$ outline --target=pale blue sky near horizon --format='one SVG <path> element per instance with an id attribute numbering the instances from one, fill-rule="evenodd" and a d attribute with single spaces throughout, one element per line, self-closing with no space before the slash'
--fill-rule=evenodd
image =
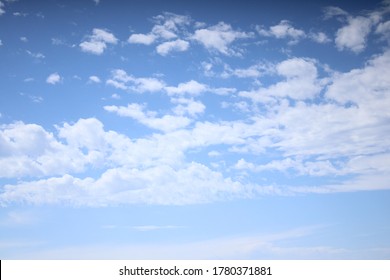
<path id="1" fill-rule="evenodd" d="M 124 1 L 120 0 L 46 1 L 0 0 L 0 259 L 390 259 L 390 31 L 390 1 L 385 1 L 257 1 Z"/>

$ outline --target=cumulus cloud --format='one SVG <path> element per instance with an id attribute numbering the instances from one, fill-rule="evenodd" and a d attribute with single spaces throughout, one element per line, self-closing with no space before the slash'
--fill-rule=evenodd
<path id="1" fill-rule="evenodd" d="M 93 76 L 95 75 L 89 77 L 89 82 L 97 83 L 101 83 L 101 81 L 99 77 L 97 76 Z"/>
<path id="2" fill-rule="evenodd" d="M 207 85 L 198 82 L 193 80 L 192 80 L 185 83 L 180 83 L 177 87 L 169 86 L 165 87 L 166 92 L 167 90 L 168 95 L 182 95 L 184 94 L 197 95 L 207 90 L 208 89 Z"/>
<path id="3" fill-rule="evenodd" d="M 320 32 L 316 33 L 311 33 L 309 34 L 309 38 L 318 43 L 322 44 L 324 43 L 328 43 L 332 41 L 328 38 L 328 36 L 323 32 Z"/>
<path id="4" fill-rule="evenodd" d="M 128 41 L 129 43 L 138 44 L 150 45 L 151 44 L 156 40 L 157 36 L 153 34 L 133 34 L 129 37 Z"/>
<path id="5" fill-rule="evenodd" d="M 196 30 L 192 37 L 192 39 L 200 43 L 209 50 L 216 51 L 226 55 L 232 55 L 239 54 L 229 46 L 238 39 L 243 39 L 252 37 L 253 34 L 234 30 L 230 25 L 220 21 L 217 25 L 212 26 L 208 28 L 200 29 Z"/>
<path id="6" fill-rule="evenodd" d="M 161 44 L 156 47 L 157 53 L 158 53 L 163 56 L 165 56 L 169 53 L 174 51 L 178 52 L 182 52 L 187 50 L 189 47 L 189 43 L 186 41 L 180 39 L 173 41 L 165 42 Z"/>
<path id="7" fill-rule="evenodd" d="M 117 44 L 118 40 L 113 34 L 107 31 L 102 29 L 94 28 L 92 33 L 93 34 L 88 36 L 88 40 L 84 41 L 81 43 L 79 45 L 82 51 L 87 52 L 92 54 L 101 55 L 107 47 L 107 44 Z"/>
<path id="8" fill-rule="evenodd" d="M 147 126 L 151 128 L 167 132 L 188 126 L 191 121 L 188 117 L 169 115 L 165 115 L 161 117 L 157 117 L 157 112 L 151 111 L 144 111 L 145 107 L 139 104 L 133 103 L 126 106 L 105 106 L 104 109 L 109 112 L 116 112 L 119 116 L 130 117 Z"/>
<path id="9" fill-rule="evenodd" d="M 61 76 L 57 73 L 53 73 L 49 75 L 46 80 L 47 83 L 54 85 L 62 81 L 62 80 Z"/>
<path id="10" fill-rule="evenodd" d="M 366 46 L 367 38 L 371 30 L 372 26 L 372 21 L 368 18 L 360 16 L 356 17 L 352 17 L 348 19 L 348 24 L 337 31 L 335 41 L 337 48 L 340 50 L 348 49 L 356 53 L 359 53 L 364 50 Z"/>
<path id="11" fill-rule="evenodd" d="M 278 24 L 270 27 L 268 30 L 258 26 L 256 28 L 259 34 L 263 36 L 276 37 L 274 38 L 282 39 L 287 38 L 292 40 L 288 43 L 293 44 L 297 43 L 300 39 L 305 37 L 306 35 L 304 31 L 299 29 L 294 28 L 288 20 L 283 20 Z"/>
<path id="12" fill-rule="evenodd" d="M 161 90 L 165 87 L 165 83 L 159 79 L 153 78 L 137 78 L 127 74 L 124 70 L 120 69 L 112 70 L 111 78 L 106 81 L 107 84 L 119 89 L 126 90 L 134 91 L 139 93 L 150 92 L 156 92 Z"/>
<path id="13" fill-rule="evenodd" d="M 128 39 L 128 42 L 132 44 L 139 44 L 150 45 L 158 41 L 163 41 L 170 40 L 170 42 L 166 42 L 162 43 L 157 47 L 157 51 L 159 54 L 166 55 L 170 50 L 183 51 L 188 49 L 188 42 L 180 39 L 177 39 L 179 35 L 186 32 L 185 27 L 191 22 L 191 18 L 188 16 L 179 15 L 172 13 L 166 12 L 153 18 L 155 24 L 150 32 L 146 34 L 139 33 L 131 34 Z M 171 40 L 176 39 L 175 42 Z"/>
<path id="14" fill-rule="evenodd" d="M 257 90 L 249 91 L 241 91 L 239 96 L 251 98 L 254 102 L 268 102 L 272 100 L 272 98 L 279 98 L 290 97 L 297 100 L 311 99 L 317 96 L 322 88 L 320 82 L 317 78 L 317 68 L 313 60 L 301 58 L 291 58 L 276 65 L 274 69 L 278 75 L 284 77 L 284 80 L 266 87 L 261 87 Z"/>

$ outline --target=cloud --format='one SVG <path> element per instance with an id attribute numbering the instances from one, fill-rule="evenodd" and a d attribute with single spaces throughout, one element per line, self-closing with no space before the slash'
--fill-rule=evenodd
<path id="1" fill-rule="evenodd" d="M 263 27 L 257 26 L 256 28 L 259 34 L 263 36 L 274 37 L 278 39 L 283 39 L 287 38 L 291 39 L 290 44 L 294 44 L 298 42 L 300 39 L 305 37 L 306 35 L 304 31 L 299 29 L 294 28 L 288 20 L 282 20 L 279 24 L 272 26 L 267 30 L 262 28 Z"/>
<path id="2" fill-rule="evenodd" d="M 180 83 L 177 87 L 169 86 L 165 87 L 166 92 L 167 90 L 168 95 L 182 95 L 187 94 L 194 95 L 198 95 L 208 89 L 208 86 L 206 85 L 193 80 L 191 80 L 185 83 Z"/>
<path id="3" fill-rule="evenodd" d="M 61 76 L 57 73 L 53 73 L 51 74 L 47 77 L 46 82 L 47 83 L 54 85 L 62 81 L 62 80 Z"/>
<path id="4" fill-rule="evenodd" d="M 253 36 L 251 33 L 247 33 L 233 30 L 231 26 L 223 22 L 220 22 L 216 25 L 212 26 L 208 28 L 200 29 L 196 30 L 191 38 L 196 41 L 202 44 L 207 49 L 212 51 L 216 51 L 226 55 L 236 55 L 240 53 L 229 47 L 235 40 L 249 38 Z"/>
<path id="5" fill-rule="evenodd" d="M 111 75 L 112 77 L 106 81 L 106 83 L 119 89 L 126 90 L 134 91 L 139 93 L 150 92 L 156 92 L 161 91 L 165 87 L 165 83 L 159 79 L 153 78 L 136 78 L 131 75 L 128 75 L 123 69 L 117 69 L 112 71 Z"/>
<path id="6" fill-rule="evenodd" d="M 150 45 L 158 41 L 162 41 L 171 40 L 170 42 L 165 42 L 160 44 L 157 48 L 157 52 L 162 55 L 166 55 L 169 51 L 173 50 L 180 51 L 185 51 L 188 47 L 188 42 L 177 38 L 181 34 L 186 32 L 185 27 L 191 22 L 191 18 L 188 16 L 179 15 L 172 13 L 166 12 L 153 18 L 155 24 L 150 32 L 146 34 L 138 33 L 133 34 L 128 37 L 128 42 L 134 44 L 139 44 Z M 178 40 L 172 41 L 172 39 L 176 39 Z"/>
<path id="7" fill-rule="evenodd" d="M 101 0 L 94 0 L 92 1 L 96 4 L 94 5 L 99 5 L 100 1 Z"/>
<path id="8" fill-rule="evenodd" d="M 102 29 L 94 28 L 93 30 L 93 34 L 89 36 L 88 35 L 88 40 L 81 43 L 78 45 L 81 47 L 82 51 L 87 52 L 92 54 L 101 55 L 107 47 L 107 44 L 117 44 L 118 40 L 113 34 L 109 32 Z"/>
<path id="9" fill-rule="evenodd" d="M 31 56 L 33 58 L 37 59 L 41 59 L 45 58 L 45 54 L 44 56 L 43 54 L 38 52 L 39 53 L 34 53 L 28 50 L 26 50 L 27 54 Z"/>
<path id="10" fill-rule="evenodd" d="M 347 12 L 342 9 L 338 7 L 333 6 L 329 6 L 329 7 L 324 8 L 324 19 L 329 19 L 333 17 L 343 16 L 344 17 L 350 15 Z"/>
<path id="11" fill-rule="evenodd" d="M 90 76 L 89 78 L 89 82 L 97 83 L 101 83 L 101 81 L 99 77 L 95 76 Z"/>
<path id="12" fill-rule="evenodd" d="M 335 41 L 337 48 L 340 50 L 348 49 L 356 53 L 360 53 L 365 49 L 368 35 L 370 33 L 372 26 L 372 21 L 368 18 L 359 16 L 357 17 L 350 17 L 348 20 L 348 24 L 337 31 Z"/>
<path id="13" fill-rule="evenodd" d="M 20 40 L 23 42 L 28 42 L 28 41 L 27 37 L 20 37 Z"/>
<path id="14" fill-rule="evenodd" d="M 3 46 L 2 40 L 0 38 L 0 46 Z"/>
<path id="15" fill-rule="evenodd" d="M 114 112 L 121 116 L 126 117 L 130 117 L 147 126 L 147 127 L 167 132 L 179 129 L 187 126 L 190 124 L 191 120 L 186 117 L 180 116 L 169 115 L 165 115 L 161 117 L 156 117 L 157 113 L 153 111 L 148 111 L 144 112 L 144 106 L 134 103 L 126 105 L 128 107 L 120 106 L 105 106 L 104 109 L 109 112 Z"/>
<path id="16" fill-rule="evenodd" d="M 322 44 L 326 43 L 331 42 L 331 41 L 326 34 L 322 32 L 317 32 L 319 33 L 311 33 L 309 34 L 309 38 L 318 43 Z"/>
<path id="17" fill-rule="evenodd" d="M 280 76 L 284 77 L 284 80 L 266 87 L 261 87 L 257 90 L 249 91 L 242 91 L 238 94 L 243 97 L 247 97 L 256 102 L 271 102 L 273 97 L 279 98 L 290 97 L 297 100 L 311 99 L 317 96 L 322 88 L 319 80 L 317 80 L 317 68 L 313 60 L 301 58 L 290 58 L 276 65 L 274 71 Z"/>
<path id="18" fill-rule="evenodd" d="M 4 8 L 4 4 L 0 1 L 0 16 L 4 14 L 5 12 Z"/>
<path id="19" fill-rule="evenodd" d="M 189 43 L 186 41 L 179 39 L 174 41 L 165 42 L 161 44 L 156 47 L 157 53 L 161 54 L 159 55 L 165 56 L 169 53 L 173 51 L 180 52 L 186 51 L 189 47 Z"/>
<path id="20" fill-rule="evenodd" d="M 108 205 L 141 203 L 163 205 L 180 205 L 202 203 L 224 200 L 234 197 L 241 198 L 251 197 L 256 192 L 256 188 L 244 185 L 229 178 L 224 178 L 221 173 L 213 171 L 201 164 L 194 162 L 177 169 L 164 165 L 141 169 L 135 168 L 130 169 L 125 167 L 113 168 L 106 171 L 97 179 L 88 178 L 80 179 L 67 175 L 34 181 L 22 181 L 13 185 L 9 184 L 3 187 L 3 191 L 0 195 L 0 204 L 4 205 L 14 202 L 22 202 L 32 204 L 62 204 L 96 206 L 104 206 Z"/>
<path id="21" fill-rule="evenodd" d="M 157 38 L 156 35 L 152 34 L 133 34 L 129 37 L 128 41 L 129 43 L 138 44 L 150 45 L 150 44 L 154 43 L 154 42 L 156 39 Z"/>

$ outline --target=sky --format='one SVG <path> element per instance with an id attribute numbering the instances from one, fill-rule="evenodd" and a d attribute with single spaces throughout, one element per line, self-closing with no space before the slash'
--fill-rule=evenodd
<path id="1" fill-rule="evenodd" d="M 390 1 L 253 1 L 93 0 L 78 1 L 50 0 L 44 1 L 0 0 L 0 259 L 390 259 Z"/>

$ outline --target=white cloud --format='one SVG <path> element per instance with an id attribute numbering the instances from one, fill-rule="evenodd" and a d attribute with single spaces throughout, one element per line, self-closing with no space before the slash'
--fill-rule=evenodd
<path id="1" fill-rule="evenodd" d="M 153 43 L 156 39 L 157 38 L 156 35 L 152 34 L 133 34 L 129 37 L 128 42 L 131 43 L 136 44 L 140 44 L 149 45 Z"/>
<path id="2" fill-rule="evenodd" d="M 196 30 L 192 37 L 193 40 L 197 41 L 203 45 L 206 49 L 217 51 L 223 54 L 228 55 L 235 55 L 239 54 L 233 49 L 229 47 L 235 40 L 240 39 L 248 38 L 252 37 L 252 34 L 233 30 L 231 26 L 223 22 L 221 22 L 216 25 L 204 29 L 200 29 Z"/>
<path id="3" fill-rule="evenodd" d="M 187 126 L 192 122 L 189 118 L 181 116 L 165 115 L 161 117 L 157 117 L 157 112 L 152 111 L 148 111 L 144 112 L 144 106 L 134 103 L 126 105 L 128 107 L 120 106 L 104 106 L 104 109 L 109 112 L 116 112 L 119 116 L 130 117 L 147 126 L 147 127 L 167 132 L 179 129 Z"/>
<path id="4" fill-rule="evenodd" d="M 89 36 L 88 35 L 88 40 L 81 43 L 78 45 L 81 47 L 82 51 L 87 52 L 98 55 L 102 54 L 107 47 L 107 44 L 117 44 L 118 40 L 113 34 L 109 32 L 102 29 L 94 28 L 93 30 L 93 34 Z"/>
<path id="5" fill-rule="evenodd" d="M 389 42 L 390 40 L 390 21 L 386 21 L 379 24 L 378 25 L 375 31 L 376 34 L 380 34 L 382 37 L 383 38 L 388 40 Z"/>
<path id="6" fill-rule="evenodd" d="M 181 95 L 187 94 L 194 95 L 198 95 L 208 89 L 208 86 L 206 85 L 193 80 L 191 80 L 185 83 L 180 83 L 177 87 L 169 86 L 165 87 L 166 92 L 167 90 L 168 95 L 176 95 L 174 94 Z"/>
<path id="7" fill-rule="evenodd" d="M 182 116 L 188 114 L 188 115 L 193 117 L 204 112 L 206 108 L 204 104 L 198 101 L 192 100 L 194 99 L 180 98 L 172 98 L 170 102 L 178 104 L 173 110 L 173 112 L 177 115 Z"/>
<path id="8" fill-rule="evenodd" d="M 188 42 L 176 38 L 178 38 L 179 33 L 184 33 L 187 31 L 183 28 L 191 22 L 191 18 L 188 16 L 179 15 L 172 13 L 168 13 L 166 12 L 153 18 L 155 24 L 150 32 L 146 34 L 139 33 L 133 34 L 129 36 L 128 42 L 134 44 L 139 44 L 150 45 L 157 41 L 177 39 L 176 41 L 166 42 L 160 44 L 157 48 L 157 52 L 162 55 L 166 55 L 169 51 L 173 50 L 180 51 L 185 51 L 188 47 Z"/>
<path id="9" fill-rule="evenodd" d="M 94 5 L 98 5 L 100 2 L 100 0 L 94 0 L 92 1 L 96 4 Z"/>
<path id="10" fill-rule="evenodd" d="M 348 25 L 341 28 L 336 32 L 336 36 L 335 41 L 336 45 L 339 50 L 349 49 L 354 52 L 358 53 L 364 50 L 366 46 L 367 38 L 372 26 L 372 21 L 368 18 L 359 16 L 357 17 L 352 17 L 348 18 Z"/>
<path id="11" fill-rule="evenodd" d="M 144 77 L 140 78 L 136 78 L 131 75 L 128 75 L 125 70 L 120 69 L 112 70 L 112 78 L 106 81 L 106 83 L 115 87 L 116 88 L 124 90 L 129 90 L 134 91 L 139 93 L 150 92 L 157 92 L 163 90 L 165 86 L 164 82 L 158 79 L 154 78 L 146 78 Z"/>
<path id="12" fill-rule="evenodd" d="M 338 7 L 333 6 L 329 6 L 329 7 L 324 8 L 324 18 L 327 19 L 334 17 L 343 16 L 343 17 L 348 16 L 348 13 L 342 9 Z"/>
<path id="13" fill-rule="evenodd" d="M 101 81 L 99 77 L 92 75 L 94 76 L 90 76 L 89 79 L 89 81 L 95 83 L 100 83 Z"/>
<path id="14" fill-rule="evenodd" d="M 263 190 L 250 185 L 246 186 L 229 178 L 224 178 L 221 173 L 213 171 L 201 164 L 193 162 L 177 169 L 164 165 L 141 169 L 133 168 L 115 168 L 107 170 L 97 179 L 88 178 L 80 179 L 67 175 L 34 181 L 23 181 L 13 185 L 9 184 L 3 187 L 3 191 L 0 195 L 0 203 L 4 205 L 14 202 L 23 202 L 31 204 L 61 204 L 97 206 L 140 203 L 166 205 L 182 205 L 224 200 L 234 197 L 241 198 L 251 197 L 257 192 L 270 191 L 267 189 Z"/>
<path id="15" fill-rule="evenodd" d="M 45 54 L 44 56 L 43 54 L 38 52 L 39 53 L 34 53 L 28 50 L 26 50 L 27 54 L 36 59 L 41 59 L 45 58 Z"/>
<path id="16" fill-rule="evenodd" d="M 165 56 L 169 53 L 173 51 L 177 52 L 181 52 L 186 51 L 189 47 L 189 43 L 186 41 L 180 39 L 173 41 L 165 42 L 161 44 L 156 47 L 157 53 L 158 53 L 163 56 Z"/>
<path id="17" fill-rule="evenodd" d="M 47 77 L 46 82 L 47 83 L 54 85 L 62 81 L 62 80 L 61 76 L 57 73 L 53 73 L 51 74 Z"/>
<path id="18" fill-rule="evenodd" d="M 28 42 L 28 41 L 27 37 L 20 37 L 20 40 L 23 42 Z"/>
<path id="19" fill-rule="evenodd" d="M 4 14 L 5 12 L 4 8 L 4 4 L 0 1 L 0 16 Z"/>
<path id="20" fill-rule="evenodd" d="M 305 37 L 306 35 L 304 31 L 299 29 L 294 28 L 288 20 L 283 20 L 278 24 L 270 27 L 269 30 L 263 29 L 262 27 L 258 26 L 256 28 L 259 34 L 263 36 L 267 36 L 274 37 L 280 39 L 288 38 L 292 40 L 288 43 L 294 44 L 297 43 L 300 39 Z"/>
<path id="21" fill-rule="evenodd" d="M 322 32 L 317 32 L 319 33 L 310 33 L 309 35 L 310 39 L 311 39 L 316 42 L 322 44 L 326 43 L 331 42 L 331 41 L 326 34 Z"/>
<path id="22" fill-rule="evenodd" d="M 272 101 L 272 97 L 281 98 L 287 97 L 287 96 L 298 100 L 311 99 L 318 95 L 322 87 L 319 80 L 317 78 L 317 69 L 314 61 L 309 59 L 299 58 L 291 58 L 280 63 L 275 66 L 275 70 L 277 74 L 285 78 L 283 81 L 273 84 L 266 88 L 262 87 L 256 90 L 250 91 L 241 91 L 239 96 L 251 98 L 254 102 L 263 102 L 267 103 Z"/>
<path id="23" fill-rule="evenodd" d="M 4 45 L 3 44 L 1 38 L 0 41 L 0 46 Z"/>

